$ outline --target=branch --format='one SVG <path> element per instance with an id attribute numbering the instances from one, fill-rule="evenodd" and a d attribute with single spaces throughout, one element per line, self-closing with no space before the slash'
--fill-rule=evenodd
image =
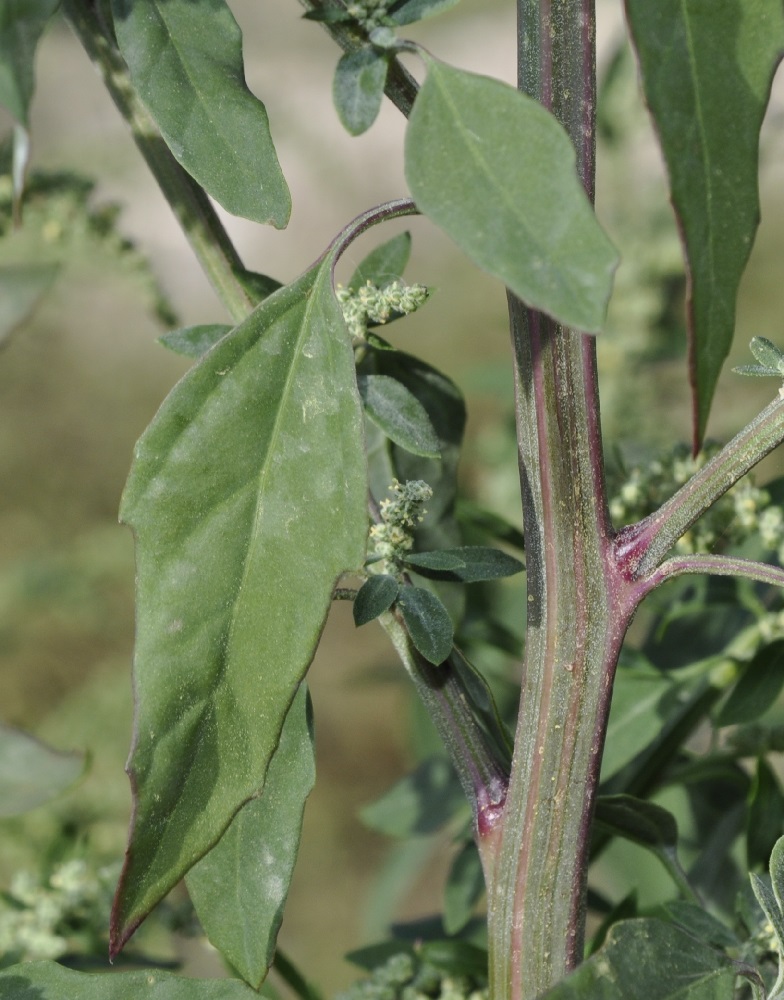
<path id="1" fill-rule="evenodd" d="M 784 569 L 752 560 L 714 555 L 697 554 L 697 555 L 670 558 L 663 563 L 645 580 L 646 593 L 669 579 L 686 574 L 707 574 L 719 576 L 742 577 L 751 580 L 784 588 Z"/>

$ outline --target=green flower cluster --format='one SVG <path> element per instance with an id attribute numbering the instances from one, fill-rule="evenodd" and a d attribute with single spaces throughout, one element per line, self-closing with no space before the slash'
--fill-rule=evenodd
<path id="1" fill-rule="evenodd" d="M 487 990 L 479 988 L 470 977 L 445 975 L 442 971 L 423 961 L 419 961 L 409 953 L 405 952 L 392 956 L 382 965 L 374 969 L 369 977 L 360 980 L 338 995 L 334 1000 L 487 1000 Z"/>
<path id="2" fill-rule="evenodd" d="M 73 859 L 55 866 L 47 879 L 40 879 L 28 871 L 16 873 L 9 890 L 0 897 L 0 967 L 17 962 L 59 958 L 70 951 L 91 951 L 95 939 L 103 940 L 114 885 L 118 873 L 115 865 L 92 873 L 83 860 Z"/>
<path id="3" fill-rule="evenodd" d="M 378 27 L 389 24 L 388 10 L 393 0 L 356 0 L 347 4 L 347 13 L 368 32 Z"/>
<path id="4" fill-rule="evenodd" d="M 369 323 L 384 324 L 396 315 L 407 315 L 414 312 L 424 304 L 429 294 L 428 288 L 420 284 L 407 285 L 398 279 L 383 287 L 379 287 L 370 281 L 356 290 L 339 285 L 336 289 L 336 296 L 342 308 L 344 318 L 352 336 L 365 340 Z"/>
<path id="5" fill-rule="evenodd" d="M 779 562 L 784 564 L 784 511 L 772 502 L 768 492 L 755 486 L 750 477 L 745 477 L 720 498 L 677 542 L 674 550 L 681 554 L 707 553 L 727 544 L 737 544 L 756 536 L 767 551 L 775 551 Z M 646 466 L 632 468 L 609 503 L 610 514 L 617 527 L 632 523 L 654 512 L 720 449 L 719 444 L 710 444 L 694 458 L 685 446 L 680 446 L 671 455 L 653 461 Z"/>
<path id="6" fill-rule="evenodd" d="M 390 490 L 394 495 L 391 499 L 382 500 L 379 506 L 381 521 L 370 528 L 370 535 L 375 547 L 375 553 L 378 557 L 394 564 L 407 552 L 411 550 L 414 542 L 413 531 L 423 519 L 426 513 L 425 504 L 433 497 L 433 489 L 423 480 L 411 480 L 401 484 L 398 480 L 393 480 Z"/>

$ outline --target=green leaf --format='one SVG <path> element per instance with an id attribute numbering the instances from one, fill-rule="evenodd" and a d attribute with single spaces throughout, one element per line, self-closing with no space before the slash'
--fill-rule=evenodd
<path id="1" fill-rule="evenodd" d="M 665 910 L 674 920 L 690 933 L 706 943 L 721 948 L 739 948 L 741 944 L 736 934 L 717 918 L 694 903 L 684 900 L 674 900 L 665 904 Z"/>
<path id="2" fill-rule="evenodd" d="M 460 785 L 451 763 L 443 754 L 437 754 L 425 760 L 410 774 L 405 777 L 375 802 L 362 808 L 359 815 L 366 826 L 391 837 L 402 838 L 425 835 L 441 829 L 464 800 Z"/>
<path id="3" fill-rule="evenodd" d="M 761 757 L 757 762 L 757 770 L 750 790 L 747 823 L 747 864 L 749 869 L 766 866 L 774 846 L 784 828 L 784 793 L 777 777 L 767 762 Z"/>
<path id="4" fill-rule="evenodd" d="M 393 4 L 389 12 L 390 19 L 397 25 L 406 25 L 435 15 L 456 5 L 460 0 L 403 0 L 397 4 Z"/>
<path id="5" fill-rule="evenodd" d="M 250 801 L 240 810 L 219 842 L 185 877 L 188 890 L 208 938 L 238 974 L 258 990 L 272 962 L 299 846 L 305 802 L 315 782 L 315 763 L 310 709 L 306 686 L 303 682 L 286 717 L 278 746 L 271 760 L 261 796 Z"/>
<path id="6" fill-rule="evenodd" d="M 769 994 L 772 1000 L 777 1000 L 784 985 L 784 911 L 782 905 L 781 860 L 780 855 L 781 837 L 774 848 L 774 854 L 771 858 L 771 878 L 750 873 L 751 886 L 757 901 L 767 917 L 773 929 L 778 947 L 778 974 L 777 979 Z"/>
<path id="7" fill-rule="evenodd" d="M 770 367 L 778 371 L 780 374 L 784 374 L 784 353 L 769 340 L 763 337 L 753 337 L 750 343 L 750 350 L 760 365 Z"/>
<path id="8" fill-rule="evenodd" d="M 781 377 L 782 373 L 776 369 L 757 365 L 742 365 L 733 367 L 732 371 L 735 373 L 755 377 Z"/>
<path id="9" fill-rule="evenodd" d="M 1 0 L 0 5 L 0 104 L 22 125 L 27 129 L 29 108 L 34 89 L 34 59 L 37 45 L 47 23 L 58 7 L 60 0 Z"/>
<path id="10" fill-rule="evenodd" d="M 359 393 L 368 416 L 396 444 L 415 455 L 430 458 L 439 458 L 439 441 L 426 410 L 415 396 L 399 381 L 386 375 L 360 374 L 357 378 Z"/>
<path id="11" fill-rule="evenodd" d="M 690 282 L 689 318 L 695 442 L 702 440 L 716 383 L 733 340 L 738 286 L 751 250 L 759 220 L 758 179 L 759 134 L 775 69 L 784 49 L 784 11 L 780 0 L 757 0 L 707 5 L 700 0 L 627 0 L 626 11 L 639 60 L 645 98 L 656 123 L 670 179 L 671 195 L 685 246 Z"/>
<path id="12" fill-rule="evenodd" d="M 0 818 L 22 814 L 52 799 L 73 784 L 84 773 L 86 760 L 83 753 L 62 753 L 47 746 L 26 733 L 0 724 Z"/>
<path id="13" fill-rule="evenodd" d="M 55 264 L 25 264 L 0 267 L 0 344 L 30 315 L 41 298 L 51 285 L 60 267 Z"/>
<path id="14" fill-rule="evenodd" d="M 450 579 L 468 583 L 478 582 L 502 578 L 522 572 L 525 567 L 519 560 L 495 548 L 482 546 L 463 546 L 434 552 L 423 552 L 410 555 L 406 559 L 420 574 L 438 579 Z M 450 560 L 454 563 L 450 567 L 445 564 Z"/>
<path id="15" fill-rule="evenodd" d="M 619 922 L 610 929 L 605 944 L 573 973 L 551 990 L 543 994 L 540 1000 L 733 1000 L 738 972 L 727 956 L 703 943 L 678 926 L 655 919 L 643 918 Z"/>
<path id="16" fill-rule="evenodd" d="M 484 892 L 485 886 L 481 863 L 476 846 L 472 840 L 465 843 L 455 858 L 450 869 L 445 886 L 443 919 L 446 932 L 450 935 L 457 933 L 467 924 Z"/>
<path id="17" fill-rule="evenodd" d="M 362 567 L 367 533 L 366 478 L 361 409 L 354 387 L 353 351 L 331 284 L 332 254 L 291 284 L 266 299 L 176 385 L 138 444 L 120 515 L 135 529 L 137 557 L 136 735 L 129 767 L 136 798 L 131 838 L 111 926 L 115 952 L 165 893 L 219 840 L 237 810 L 260 790 L 291 700 L 314 654 L 338 575 Z"/>
<path id="18" fill-rule="evenodd" d="M 359 590 L 353 604 L 353 613 L 355 624 L 358 627 L 375 619 L 389 609 L 398 596 L 400 585 L 394 577 L 386 574 L 371 575 Z"/>
<path id="19" fill-rule="evenodd" d="M 574 148 L 564 130 L 540 104 L 500 81 L 456 70 L 426 56 L 427 76 L 417 96 L 406 131 L 405 173 L 417 207 L 450 236 L 475 263 L 502 281 L 527 304 L 548 313 L 561 323 L 596 334 L 603 325 L 617 254 L 600 227 L 576 173 Z"/>
<path id="20" fill-rule="evenodd" d="M 12 966 L 0 972 L 0 999 L 5 1000 L 241 1000 L 258 1000 L 259 994 L 237 979 L 214 979 L 200 980 L 182 977 L 152 969 L 137 972 L 106 974 L 87 974 L 73 971 L 53 962 L 33 962 Z"/>
<path id="21" fill-rule="evenodd" d="M 348 132 L 354 136 L 362 134 L 373 124 L 379 112 L 384 92 L 388 68 L 388 56 L 371 46 L 364 46 L 352 52 L 345 53 L 338 62 L 333 82 L 333 101 L 341 122 Z"/>
<path id="22" fill-rule="evenodd" d="M 165 334 L 158 338 L 159 343 L 176 353 L 193 358 L 199 358 L 215 345 L 218 341 L 230 331 L 233 327 L 223 324 L 205 324 L 178 329 Z"/>
<path id="23" fill-rule="evenodd" d="M 369 282 L 379 288 L 384 288 L 396 280 L 401 279 L 410 256 L 411 248 L 411 236 L 409 232 L 404 232 L 378 246 L 365 257 L 354 272 L 348 284 L 349 288 L 355 291 L 364 286 Z"/>
<path id="24" fill-rule="evenodd" d="M 241 31 L 224 0 L 112 0 L 117 40 L 135 86 L 175 158 L 228 212 L 282 229 L 288 223 L 291 207 L 289 194 L 274 148 L 265 107 L 248 89 L 244 78 Z"/>
<path id="25" fill-rule="evenodd" d="M 405 623 L 414 645 L 421 655 L 436 666 L 446 660 L 451 650 L 454 636 L 453 627 L 449 614 L 439 598 L 431 592 L 415 586 L 405 585 L 401 588 L 398 603 Z"/>
<path id="26" fill-rule="evenodd" d="M 524 552 L 525 546 L 524 535 L 520 529 L 512 524 L 503 517 L 465 498 L 461 498 L 457 505 L 457 517 L 464 531 L 504 542 Z"/>
<path id="27" fill-rule="evenodd" d="M 742 674 L 718 712 L 716 724 L 720 726 L 754 722 L 774 704 L 784 685 L 784 639 L 778 639 L 758 651 L 746 666 Z"/>
<path id="28" fill-rule="evenodd" d="M 649 848 L 674 850 L 677 844 L 677 825 L 675 819 L 670 812 L 654 803 L 626 795 L 601 796 L 597 799 L 595 821 L 614 834 Z"/>

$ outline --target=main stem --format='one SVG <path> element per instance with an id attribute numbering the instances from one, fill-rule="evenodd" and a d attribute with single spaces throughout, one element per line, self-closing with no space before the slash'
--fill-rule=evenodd
<path id="1" fill-rule="evenodd" d="M 534 1000 L 582 961 L 589 834 L 615 664 L 636 597 L 617 569 L 605 496 L 594 339 L 560 326 L 508 296 L 516 381 L 516 412 L 528 573 L 526 652 L 515 751 L 499 850 L 490 882 L 489 915 L 491 997 Z M 578 169 L 589 197 L 593 195 L 595 92 L 595 16 L 593 0 L 518 0 L 519 87 L 554 113 L 567 130 L 577 150 Z"/>

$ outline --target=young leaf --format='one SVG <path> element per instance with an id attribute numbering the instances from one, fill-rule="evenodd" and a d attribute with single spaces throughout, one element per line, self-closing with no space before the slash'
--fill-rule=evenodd
<path id="1" fill-rule="evenodd" d="M 289 194 L 274 148 L 265 107 L 248 89 L 244 78 L 241 31 L 224 0 L 111 0 L 117 40 L 135 86 L 175 158 L 228 212 L 282 229 L 287 224 L 291 207 Z"/>
<path id="2" fill-rule="evenodd" d="M 219 842 L 185 877 L 188 890 L 208 938 L 238 974 L 256 989 L 260 987 L 273 960 L 278 932 L 299 846 L 305 802 L 315 782 L 315 763 L 309 701 L 306 687 L 303 682 L 286 717 L 278 746 L 271 760 L 261 796 L 250 801 L 240 810 Z"/>
<path id="3" fill-rule="evenodd" d="M 362 261 L 356 269 L 348 283 L 348 287 L 355 291 L 370 282 L 378 287 L 383 288 L 402 277 L 410 256 L 411 248 L 411 235 L 406 231 L 375 248 Z"/>
<path id="4" fill-rule="evenodd" d="M 752 247 L 759 219 L 758 180 L 758 143 L 773 74 L 784 49 L 784 10 L 779 0 L 756 0 L 707 6 L 699 0 L 626 0 L 627 16 L 638 55 L 644 94 L 658 131 L 670 179 L 671 195 L 685 246 L 690 284 L 688 314 L 695 445 L 702 440 L 716 383 L 732 341 L 739 283 Z"/>
<path id="5" fill-rule="evenodd" d="M 344 54 L 338 62 L 333 83 L 333 100 L 341 122 L 348 132 L 354 136 L 362 134 L 373 124 L 379 112 L 385 88 L 388 66 L 388 56 L 369 45 Z"/>
<path id="6" fill-rule="evenodd" d="M 575 151 L 563 128 L 540 104 L 500 81 L 454 69 L 426 56 L 427 77 L 418 94 L 407 127 L 405 147 L 405 174 L 418 208 L 449 235 L 475 263 L 505 283 L 521 299 L 567 325 L 596 334 L 602 326 L 618 255 L 600 227 L 575 170 Z"/>
<path id="7" fill-rule="evenodd" d="M 399 3 L 393 4 L 389 12 L 389 17 L 397 25 L 406 25 L 435 15 L 456 5 L 460 0 L 399 0 Z"/>
<path id="8" fill-rule="evenodd" d="M 415 455 L 430 458 L 439 458 L 439 441 L 426 410 L 415 396 L 400 382 L 390 376 L 369 374 L 357 376 L 358 389 L 367 414 L 386 435 L 396 444 Z"/>
<path id="9" fill-rule="evenodd" d="M 218 341 L 230 331 L 233 327 L 223 324 L 209 324 L 183 328 L 171 331 L 158 338 L 159 343 L 176 353 L 193 358 L 199 358 L 215 345 Z"/>
<path id="10" fill-rule="evenodd" d="M 259 994 L 237 979 L 197 979 L 181 977 L 154 969 L 126 973 L 104 974 L 88 974 L 74 971 L 54 962 L 42 961 L 15 965 L 0 971 L 0 996 L 5 1000 L 97 1000 L 258 1000 Z"/>
<path id="11" fill-rule="evenodd" d="M 220 838 L 240 806 L 259 792 L 291 701 L 316 649 L 338 575 L 363 565 L 367 532 L 366 479 L 360 402 L 354 391 L 354 355 L 332 287 L 330 254 L 293 283 L 263 301 L 248 318 L 191 369 L 170 394 L 138 444 L 120 515 L 135 529 L 137 556 L 137 613 L 135 741 L 129 767 L 136 799 L 129 846 L 113 915 L 112 946 L 115 953 L 147 913 Z"/>
<path id="12" fill-rule="evenodd" d="M 0 724 L 0 818 L 18 815 L 35 808 L 61 793 L 78 779 L 85 769 L 85 755 L 80 753 L 62 753 L 48 747 L 28 734 Z"/>
<path id="13" fill-rule="evenodd" d="M 34 58 L 37 45 L 47 23 L 59 5 L 59 0 L 4 0 L 0 5 L 0 103 L 25 129 L 28 124 L 28 114 L 34 87 Z"/>
<path id="14" fill-rule="evenodd" d="M 410 555 L 406 561 L 412 565 L 416 572 L 439 579 L 451 579 L 469 583 L 498 579 L 519 573 L 524 570 L 525 565 L 515 558 L 497 549 L 483 546 L 464 546 L 435 552 L 423 552 Z M 451 560 L 453 565 L 446 565 Z"/>
<path id="15" fill-rule="evenodd" d="M 424 658 L 435 665 L 442 663 L 448 656 L 452 647 L 454 635 L 453 626 L 448 612 L 438 597 L 431 592 L 415 586 L 403 585 L 398 602 L 405 623 L 415 647 Z"/>
<path id="16" fill-rule="evenodd" d="M 784 639 L 779 639 L 760 649 L 745 668 L 743 673 L 719 711 L 716 721 L 717 726 L 722 726 L 754 722 L 768 709 L 773 705 L 784 686 Z"/>
<path id="17" fill-rule="evenodd" d="M 358 627 L 372 621 L 389 609 L 398 596 L 400 585 L 394 577 L 386 574 L 371 575 L 358 591 L 353 606 L 354 623 Z"/>
<path id="18" fill-rule="evenodd" d="M 451 936 L 461 930 L 468 923 L 485 889 L 484 877 L 478 852 L 473 841 L 467 841 L 455 858 L 448 874 L 444 894 L 444 911 L 443 918 L 445 931 Z"/>
<path id="19" fill-rule="evenodd" d="M 760 365 L 772 368 L 784 376 L 784 353 L 769 340 L 763 337 L 753 337 L 750 343 L 750 350 Z"/>

